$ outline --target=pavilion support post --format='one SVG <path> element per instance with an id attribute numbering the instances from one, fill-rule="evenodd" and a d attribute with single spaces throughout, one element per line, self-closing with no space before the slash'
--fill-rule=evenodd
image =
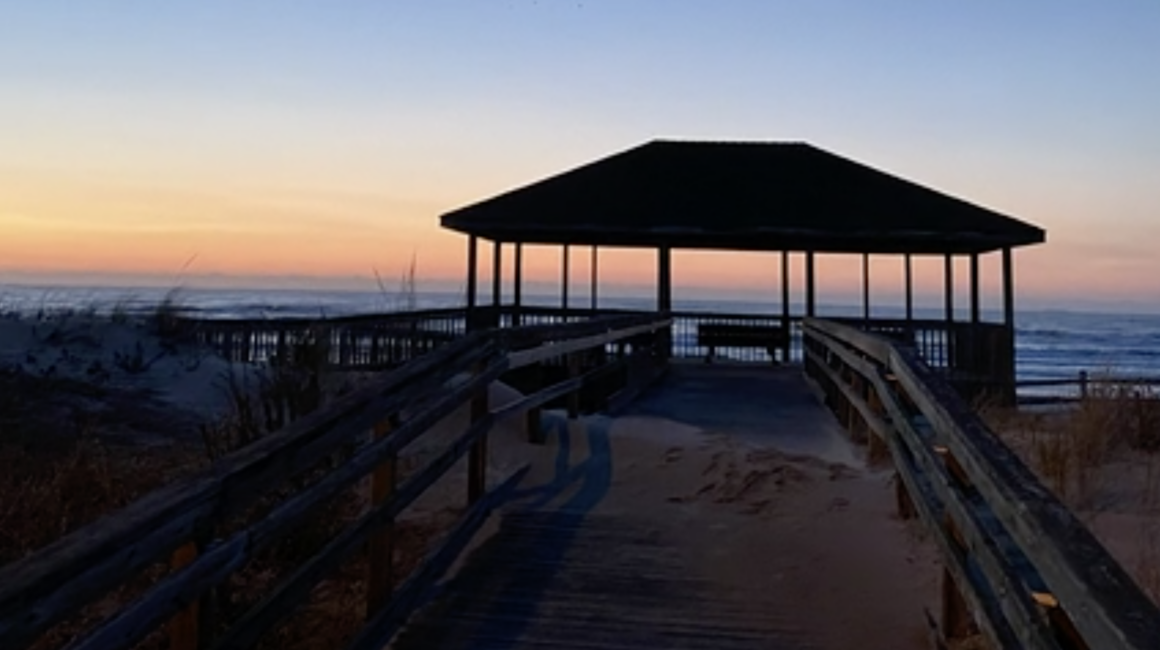
<path id="1" fill-rule="evenodd" d="M 981 319 L 980 314 L 980 278 L 979 253 L 972 253 L 970 257 L 970 285 L 971 321 L 973 325 L 978 325 Z"/>
<path id="2" fill-rule="evenodd" d="M 969 339 L 967 347 L 967 361 L 970 365 L 969 370 L 974 378 L 972 392 L 980 391 L 985 388 L 985 384 L 974 384 L 984 374 L 990 374 L 985 359 L 984 342 L 980 325 L 981 320 L 980 305 L 980 278 L 979 255 L 976 251 L 969 255 L 970 322 Z"/>
<path id="3" fill-rule="evenodd" d="M 492 304 L 498 320 L 498 317 L 502 301 L 502 263 L 503 243 L 497 240 L 493 246 L 492 292 Z"/>
<path id="4" fill-rule="evenodd" d="M 564 244 L 562 251 L 562 275 L 561 306 L 566 313 L 569 305 L 569 275 L 570 263 L 569 254 L 570 250 L 568 245 Z M 565 321 L 568 316 L 565 313 Z"/>
<path id="5" fill-rule="evenodd" d="M 590 294 L 591 302 L 590 306 L 593 311 L 597 310 L 598 296 L 598 249 L 596 245 L 593 245 L 591 250 L 590 271 L 591 279 Z"/>
<path id="6" fill-rule="evenodd" d="M 816 314 L 815 268 L 813 251 L 807 251 L 805 260 L 806 284 L 806 316 L 813 318 Z"/>
<path id="7" fill-rule="evenodd" d="M 475 235 L 470 235 L 468 241 L 467 280 L 466 295 L 467 303 L 465 328 L 469 331 L 477 328 L 477 268 L 478 240 Z"/>
<path id="8" fill-rule="evenodd" d="M 864 252 L 862 256 L 863 306 L 863 320 L 867 322 L 870 320 L 870 275 L 869 254 Z"/>
<path id="9" fill-rule="evenodd" d="M 672 311 L 671 268 L 671 247 L 664 245 L 658 248 L 657 311 L 666 315 Z M 672 354 L 672 338 L 671 334 L 672 328 L 667 328 L 658 334 L 662 357 L 667 360 Z"/>
<path id="10" fill-rule="evenodd" d="M 912 255 L 908 252 L 904 257 L 904 273 L 905 295 L 905 308 L 906 320 L 909 326 L 913 320 L 913 274 Z"/>
<path id="11" fill-rule="evenodd" d="M 514 247 L 513 272 L 513 298 L 512 327 L 519 327 L 521 319 L 522 295 L 522 242 L 515 242 Z"/>
<path id="12" fill-rule="evenodd" d="M 657 308 L 659 312 L 666 313 L 671 311 L 671 249 L 667 246 L 661 246 L 658 250 L 658 281 Z"/>
<path id="13" fill-rule="evenodd" d="M 781 254 L 781 305 L 782 309 L 781 324 L 784 334 L 784 347 L 782 353 L 782 362 L 787 364 L 790 360 L 790 292 L 789 252 L 784 250 Z"/>
<path id="14" fill-rule="evenodd" d="M 1003 301 L 1003 321 L 1006 326 L 1013 330 L 1014 326 L 1014 284 L 1012 250 L 1010 247 L 1002 248 Z"/>
<path id="15" fill-rule="evenodd" d="M 949 253 L 944 256 L 944 300 L 945 342 L 944 351 L 947 370 L 953 370 L 955 365 L 954 360 L 954 285 L 953 256 Z"/>
<path id="16" fill-rule="evenodd" d="M 1002 371 L 1006 376 L 1006 386 L 1004 392 L 1004 398 L 1010 404 L 1014 404 L 1016 399 L 1015 384 L 1015 333 L 1014 310 L 1014 274 L 1012 252 L 1011 247 L 1004 247 L 1002 251 L 1003 314 L 1003 320 L 1005 327 L 1003 358 L 1005 366 Z"/>

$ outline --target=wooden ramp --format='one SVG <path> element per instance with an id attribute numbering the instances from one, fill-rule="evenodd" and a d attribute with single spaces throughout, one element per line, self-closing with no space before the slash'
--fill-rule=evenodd
<path id="1" fill-rule="evenodd" d="M 463 648 L 482 649 L 592 649 L 669 648 L 686 650 L 781 649 L 808 647 L 786 630 L 787 624 L 757 606 L 761 595 L 735 591 L 725 593 L 711 581 L 690 574 L 679 542 L 629 516 L 515 511 L 504 515 L 497 534 L 476 550 L 436 602 L 416 616 L 392 646 L 399 649 Z"/>

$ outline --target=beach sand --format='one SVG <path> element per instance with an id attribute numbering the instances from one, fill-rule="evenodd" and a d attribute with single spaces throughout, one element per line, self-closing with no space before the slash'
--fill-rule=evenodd
<path id="1" fill-rule="evenodd" d="M 197 441 L 199 425 L 228 416 L 232 407 L 229 386 L 231 377 L 241 385 L 256 388 L 260 372 L 227 361 L 205 349 L 162 337 L 149 319 L 116 319 L 105 316 L 61 313 L 38 318 L 0 317 L 0 369 L 12 390 L 25 389 L 18 397 L 23 416 L 44 419 L 40 432 L 66 438 L 80 434 L 94 434 L 110 442 L 133 445 L 188 443 Z"/>

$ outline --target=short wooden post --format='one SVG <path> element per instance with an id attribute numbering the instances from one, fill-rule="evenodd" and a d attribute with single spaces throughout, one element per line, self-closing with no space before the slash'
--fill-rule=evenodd
<path id="1" fill-rule="evenodd" d="M 213 623 L 212 614 L 212 592 L 195 601 L 172 618 L 168 625 L 168 630 L 171 650 L 199 650 L 210 645 L 212 638 Z M 170 564 L 171 570 L 175 572 L 195 562 L 208 540 L 208 536 L 202 535 L 177 548 L 172 554 Z"/>
<path id="2" fill-rule="evenodd" d="M 177 614 L 169 623 L 170 649 L 175 650 L 197 650 L 200 646 L 200 603 L 196 601 L 188 607 Z M 177 570 L 194 562 L 198 555 L 198 545 L 194 542 L 190 542 L 183 545 L 174 551 L 171 561 L 171 569 Z"/>
<path id="3" fill-rule="evenodd" d="M 242 363 L 249 363 L 253 360 L 252 358 L 251 341 L 253 334 L 252 330 L 248 327 L 243 328 L 243 336 L 241 350 L 242 357 L 241 360 Z"/>
<path id="4" fill-rule="evenodd" d="M 944 567 L 941 582 L 941 625 L 944 636 L 948 639 L 959 639 L 967 637 L 974 633 L 975 627 L 968 605 L 953 577 L 949 569 Z"/>
<path id="5" fill-rule="evenodd" d="M 528 410 L 526 414 L 526 425 L 528 441 L 533 444 L 544 444 L 545 440 L 542 427 L 542 409 L 539 405 Z M 533 392 L 543 388 L 543 369 L 541 364 L 537 363 L 529 368 L 533 380 L 532 384 L 533 388 Z"/>
<path id="6" fill-rule="evenodd" d="M 287 355 L 287 341 L 286 343 L 287 334 L 285 328 L 279 328 L 277 335 L 277 349 L 276 356 L 280 364 L 285 364 L 288 362 Z"/>
<path id="7" fill-rule="evenodd" d="M 916 514 L 915 506 L 899 472 L 895 472 L 894 480 L 895 484 L 895 489 L 896 503 L 899 517 L 904 520 L 913 518 Z"/>
<path id="8" fill-rule="evenodd" d="M 581 390 L 579 387 L 568 393 L 567 400 L 567 413 L 569 419 L 578 419 L 580 412 Z M 566 359 L 568 378 L 570 380 L 580 377 L 581 359 L 580 353 L 573 353 L 568 355 Z"/>
<path id="9" fill-rule="evenodd" d="M 487 446 L 488 438 L 485 433 L 473 444 L 469 452 L 468 467 L 468 501 L 469 505 L 476 503 L 486 492 L 488 450 Z M 482 386 L 472 399 L 470 407 L 470 422 L 474 424 L 486 418 L 489 412 L 488 386 Z M 481 365 L 476 368 L 477 373 L 483 369 Z"/>
<path id="10" fill-rule="evenodd" d="M 867 435 L 868 437 L 868 455 L 871 463 L 876 463 L 885 459 L 889 454 L 889 450 L 884 439 L 879 437 L 879 433 L 868 427 Z M 885 417 L 885 409 L 876 389 L 870 388 L 867 399 L 871 411 L 880 418 Z"/>
<path id="11" fill-rule="evenodd" d="M 394 522 L 392 520 L 370 538 L 367 545 L 368 565 L 366 615 L 368 620 L 378 613 L 389 599 L 393 589 Z M 389 499 L 395 491 L 397 478 L 397 459 L 393 454 L 375 469 L 372 475 L 370 489 L 370 506 L 373 507 Z M 392 428 L 392 420 L 385 420 L 374 427 L 374 438 L 378 440 L 388 436 Z"/>

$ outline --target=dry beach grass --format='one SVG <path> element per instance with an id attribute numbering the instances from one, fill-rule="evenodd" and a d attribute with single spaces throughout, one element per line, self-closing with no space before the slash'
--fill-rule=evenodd
<path id="1" fill-rule="evenodd" d="M 10 563 L 136 500 L 153 489 L 208 466 L 218 458 L 255 441 L 349 389 L 360 377 L 326 374 L 316 350 L 307 342 L 285 362 L 260 370 L 232 365 L 175 337 L 176 304 L 164 304 L 144 319 L 115 310 L 104 314 L 87 311 L 0 318 L 0 464 L 6 471 L 0 474 L 0 564 Z M 340 495 L 321 516 L 311 518 L 278 545 L 245 566 L 214 594 L 220 625 L 224 629 L 365 508 L 365 488 L 361 486 Z M 358 556 L 316 589 L 309 604 L 262 644 L 270 648 L 328 648 L 358 628 L 364 608 L 366 562 Z M 41 638 L 36 649 L 61 647 L 154 584 L 168 569 L 156 565 Z M 445 529 L 456 513 L 447 509 L 404 521 L 397 526 L 396 561 L 401 576 L 417 563 L 433 537 Z M 317 472 L 267 498 L 228 526 L 244 526 L 321 475 Z M 145 640 L 140 647 L 164 647 L 164 628 Z M 320 467 L 337 461 L 322 458 Z"/>
<path id="2" fill-rule="evenodd" d="M 1103 385 L 1096 383 L 1086 397 L 1072 407 L 1030 412 L 1016 412 L 991 408 L 982 409 L 991 425 L 1056 495 L 1071 507 L 1147 593 L 1160 604 L 1160 398 L 1151 386 Z"/>

